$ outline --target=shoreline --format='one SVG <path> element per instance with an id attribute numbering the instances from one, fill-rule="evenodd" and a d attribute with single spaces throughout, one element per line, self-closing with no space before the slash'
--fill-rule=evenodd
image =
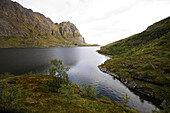
<path id="1" fill-rule="evenodd" d="M 151 98 L 159 100 L 160 102 L 164 100 L 161 100 L 163 99 L 157 98 L 153 95 L 152 95 L 144 90 L 142 90 L 144 84 L 138 84 L 134 82 L 136 81 L 128 81 L 128 80 L 126 77 L 124 80 L 123 76 L 120 76 L 108 70 L 106 69 L 108 68 L 103 68 L 99 66 L 98 67 L 100 70 L 101 71 L 115 77 L 116 78 L 127 87 L 130 89 L 131 89 L 140 93 L 148 97 L 152 97 Z"/>
<path id="2" fill-rule="evenodd" d="M 13 49 L 14 48 L 14 49 L 18 48 L 21 49 L 34 48 L 47 48 L 60 47 L 60 48 L 64 47 L 68 48 L 66 47 L 98 47 L 100 46 L 92 45 L 83 45 L 79 46 L 55 46 L 43 47 L 0 47 L 0 49 Z"/>

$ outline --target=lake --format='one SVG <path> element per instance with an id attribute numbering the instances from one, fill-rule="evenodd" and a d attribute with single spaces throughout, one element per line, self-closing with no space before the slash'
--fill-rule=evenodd
<path id="1" fill-rule="evenodd" d="M 16 75 L 30 72 L 37 73 L 42 73 L 49 68 L 49 64 L 50 60 L 55 58 L 60 59 L 63 61 L 64 65 L 70 67 L 70 69 L 68 72 L 69 78 L 74 82 L 78 84 L 83 83 L 91 84 L 92 86 L 96 86 L 97 90 L 99 93 L 98 97 L 100 98 L 101 93 L 102 94 L 108 97 L 112 100 L 118 101 L 120 103 L 125 104 L 122 98 L 127 93 L 129 97 L 130 95 L 130 100 L 129 100 L 127 105 L 133 108 L 142 112 L 151 112 L 156 106 L 152 103 L 156 103 L 152 100 L 143 95 L 142 95 L 130 90 L 115 78 L 107 74 L 100 71 L 97 66 L 105 61 L 110 58 L 109 57 L 99 54 L 95 51 L 100 49 L 100 47 L 51 47 L 49 48 L 8 48 L 0 49 L 0 73 L 9 72 Z"/>

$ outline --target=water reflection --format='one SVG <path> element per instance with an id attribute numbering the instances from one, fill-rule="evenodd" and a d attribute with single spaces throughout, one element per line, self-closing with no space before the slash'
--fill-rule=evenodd
<path id="1" fill-rule="evenodd" d="M 76 53 L 80 53 L 75 49 L 77 48 L 70 48 L 64 49 L 66 48 L 61 48 L 59 49 L 55 49 L 55 52 L 53 52 L 54 56 L 53 54 L 54 58 L 62 59 L 61 60 L 63 61 L 64 65 L 66 65 L 70 67 L 71 67 L 75 65 L 76 65 L 76 64 L 80 59 L 79 54 Z"/>
<path id="2" fill-rule="evenodd" d="M 68 66 L 74 66 L 78 62 L 80 57 L 79 56 L 76 51 L 77 51 L 76 49 L 72 48 L 66 48 L 68 49 L 62 48 L 58 49 L 54 48 L 39 48 L 29 49 L 31 48 L 25 49 L 17 49 L 11 48 L 13 49 L 0 49 L 0 73 L 9 72 L 16 74 L 26 73 L 31 71 L 34 72 L 43 72 L 48 66 L 51 58 L 52 59 L 57 58 L 63 60 L 63 63 Z"/>
<path id="3" fill-rule="evenodd" d="M 102 63 L 106 60 L 108 59 L 108 57 L 101 55 L 96 52 L 95 51 L 100 48 L 98 47 L 88 47 L 66 48 L 59 48 L 53 47 L 51 48 L 41 48 L 19 49 L 0 49 L 0 73 L 9 72 L 16 74 L 26 73 L 27 72 L 31 71 L 34 73 L 39 73 L 44 72 L 44 70 L 48 69 L 48 66 L 50 59 L 55 59 L 53 58 L 61 59 L 65 65 L 70 67 L 70 69 L 68 73 L 69 74 L 69 78 L 74 82 L 78 83 L 87 83 L 97 87 L 97 89 L 99 92 L 98 98 L 102 94 L 112 99 L 110 100 L 115 100 L 121 103 L 124 103 L 122 97 L 126 94 L 131 97 L 128 103 L 129 106 L 142 112 L 151 112 L 155 107 L 153 104 L 141 96 L 141 98 L 133 92 L 129 90 L 129 89 L 116 79 L 113 77 L 107 74 L 100 71 L 97 67 L 98 65 Z"/>

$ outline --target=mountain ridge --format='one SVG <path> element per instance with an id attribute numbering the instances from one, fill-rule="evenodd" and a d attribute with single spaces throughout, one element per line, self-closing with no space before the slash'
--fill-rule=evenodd
<path id="1" fill-rule="evenodd" d="M 25 8 L 18 3 L 10 0 L 0 0 L 0 43 L 2 48 L 5 47 L 40 47 L 61 46 L 70 46 L 83 45 L 87 45 L 84 39 L 75 25 L 70 22 L 63 22 L 58 24 L 54 23 L 51 19 L 38 12 L 34 12 L 30 9 Z M 61 34 L 61 32 L 63 33 L 65 34 Z M 13 41 L 14 43 L 11 42 Z"/>

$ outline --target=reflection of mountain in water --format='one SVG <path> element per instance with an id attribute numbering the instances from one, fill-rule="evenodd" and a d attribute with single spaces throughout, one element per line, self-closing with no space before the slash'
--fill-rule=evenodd
<path id="1" fill-rule="evenodd" d="M 78 54 L 77 54 L 75 49 L 71 48 L 66 49 L 62 48 L 30 48 L 28 49 L 0 49 L 0 54 L 1 52 L 0 59 L 0 64 L 1 62 L 0 69 L 0 73 L 10 72 L 10 73 L 14 74 L 18 74 L 30 72 L 38 73 L 43 71 L 48 68 L 50 60 L 55 58 L 63 60 L 64 65 L 72 67 L 71 66 L 75 66 L 79 59 Z"/>

